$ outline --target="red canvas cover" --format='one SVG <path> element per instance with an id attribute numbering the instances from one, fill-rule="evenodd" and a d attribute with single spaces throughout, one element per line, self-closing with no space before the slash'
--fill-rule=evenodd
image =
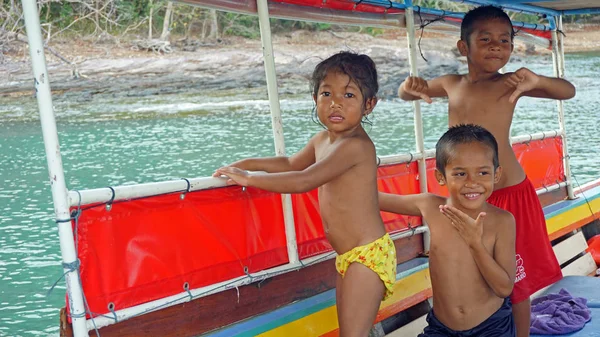
<path id="1" fill-rule="evenodd" d="M 83 209 L 77 225 L 77 241 L 82 283 L 91 312 L 106 313 L 110 302 L 118 310 L 184 292 L 184 282 L 192 289 L 218 283 L 283 264 L 288 263 L 281 195 L 252 188 L 243 189 L 239 185 L 187 193 L 183 199 L 176 193 L 114 203 L 109 211 L 103 204 Z M 564 171 L 562 163 L 562 140 L 558 137 L 514 145 L 516 154 L 534 185 L 538 188 L 564 181 Z M 302 259 L 332 250 L 325 238 L 319 212 L 317 190 L 292 196 L 299 254 Z M 419 185 L 417 163 L 396 164 L 378 167 L 378 187 L 381 191 L 404 194 L 419 193 Z M 382 213 L 386 229 L 392 233 L 421 225 L 421 218 Z M 433 177 L 436 162 L 431 158 L 427 163 L 428 184 L 430 192 L 447 194 Z"/>

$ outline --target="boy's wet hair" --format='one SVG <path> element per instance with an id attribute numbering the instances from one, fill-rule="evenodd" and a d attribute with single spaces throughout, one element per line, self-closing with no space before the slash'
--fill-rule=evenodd
<path id="1" fill-rule="evenodd" d="M 461 124 L 449 128 L 438 141 L 436 145 L 436 167 L 445 177 L 445 168 L 452 157 L 453 152 L 457 145 L 472 143 L 477 142 L 488 146 L 493 153 L 493 165 L 494 169 L 499 168 L 498 145 L 496 139 L 489 131 L 479 125 L 469 124 Z"/>
<path id="2" fill-rule="evenodd" d="M 515 34 L 510 17 L 500 8 L 496 6 L 490 5 L 486 5 L 475 8 L 466 13 L 462 21 L 461 26 L 461 39 L 469 44 L 469 36 L 473 33 L 474 27 L 477 22 L 490 20 L 497 19 L 505 20 L 510 27 L 511 33 L 511 40 L 515 39 L 514 38 Z"/>
<path id="3" fill-rule="evenodd" d="M 318 95 L 319 86 L 326 76 L 331 72 L 338 72 L 347 75 L 359 88 L 363 97 L 363 108 L 366 104 L 367 100 L 376 97 L 379 87 L 376 67 L 374 62 L 369 56 L 346 51 L 344 51 L 333 55 L 319 63 L 315 68 L 311 77 L 310 83 L 312 92 L 314 96 Z"/>

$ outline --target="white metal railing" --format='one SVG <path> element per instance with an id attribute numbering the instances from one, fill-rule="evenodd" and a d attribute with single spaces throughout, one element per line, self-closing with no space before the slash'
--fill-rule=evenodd
<path id="1" fill-rule="evenodd" d="M 558 190 L 563 187 L 567 187 L 571 186 L 571 182 L 569 181 L 566 181 L 548 186 L 545 186 L 536 190 L 536 195 L 540 195 Z"/>
<path id="2" fill-rule="evenodd" d="M 546 131 L 532 134 L 522 135 L 516 136 L 511 138 L 511 144 L 526 143 L 536 140 L 543 140 L 543 139 L 555 137 L 560 136 L 562 137 L 563 134 L 561 130 L 554 130 L 550 131 Z"/>
<path id="3" fill-rule="evenodd" d="M 197 191 L 226 186 L 225 180 L 220 178 L 206 177 L 182 179 L 160 182 L 148 183 L 128 185 L 73 191 L 68 192 L 69 205 L 72 207 L 80 205 L 100 204 L 112 201 L 119 201 L 135 199 L 152 196 L 179 192 L 183 193 Z M 395 155 L 381 156 L 379 159 L 380 165 L 388 165 L 409 163 L 425 159 L 435 158 L 435 149 L 429 149 L 421 153 L 414 153 Z M 511 138 L 511 144 L 527 143 L 531 141 L 561 136 L 561 131 L 556 130 L 516 136 Z M 255 172 L 251 174 L 262 174 L 259 172 Z"/>
<path id="4" fill-rule="evenodd" d="M 549 21 L 553 22 L 556 28 L 552 32 L 552 50 L 553 62 L 554 76 L 560 78 L 564 78 L 565 66 L 564 59 L 563 36 L 558 33 L 562 33 L 562 16 L 554 17 L 549 18 Z M 563 139 L 563 164 L 567 181 L 571 181 L 571 174 L 570 165 L 568 159 L 568 150 L 566 134 L 566 130 L 564 116 L 564 104 L 562 100 L 557 100 L 558 119 L 559 127 L 562 139 Z M 573 199 L 574 197 L 572 185 L 567 185 L 567 191 L 569 199 Z"/>

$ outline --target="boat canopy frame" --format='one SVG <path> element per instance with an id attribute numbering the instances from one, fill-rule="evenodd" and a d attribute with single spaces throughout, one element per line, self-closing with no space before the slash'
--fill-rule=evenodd
<path id="1" fill-rule="evenodd" d="M 300 260 L 298 254 L 290 195 L 282 195 L 288 256 L 288 264 L 268 269 L 252 275 L 250 280 L 244 277 L 184 292 L 180 294 L 112 312 L 116 317 L 102 316 L 86 319 L 87 312 L 79 272 L 78 260 L 71 223 L 70 207 L 81 205 L 133 199 L 147 196 L 184 191 L 194 191 L 225 186 L 224 180 L 216 178 L 199 178 L 76 191 L 69 191 L 66 186 L 42 37 L 36 0 L 22 0 L 23 9 L 38 105 L 54 206 L 55 219 L 58 227 L 63 269 L 67 286 L 68 304 L 75 337 L 87 336 L 89 330 L 169 306 L 191 300 L 190 294 L 196 297 L 205 296 L 303 267 L 333 257 L 331 252 Z M 381 0 L 344 0 L 355 3 L 354 8 L 361 4 L 384 8 L 384 12 L 343 11 L 327 8 L 326 3 L 341 0 L 323 0 L 321 8 L 297 5 L 299 1 L 235 0 L 180 0 L 186 3 L 211 8 L 257 15 L 259 19 L 264 62 L 276 155 L 285 155 L 285 146 L 269 20 L 271 12 L 275 12 L 274 17 L 330 23 L 383 27 L 406 28 L 409 52 L 410 73 L 418 76 L 415 36 L 415 12 L 422 16 L 447 18 L 460 20 L 464 14 L 414 6 L 411 0 L 407 0 L 403 3 Z M 546 1 L 535 6 L 536 0 L 461 0 L 456 2 L 477 5 L 493 4 L 508 10 L 544 15 L 549 25 L 536 25 L 514 22 L 515 26 L 534 31 L 550 31 L 554 73 L 558 77 L 563 78 L 565 67 L 562 28 L 562 17 L 568 15 L 600 13 L 600 7 L 561 9 L 552 8 L 550 4 L 564 5 L 570 1 Z M 427 192 L 425 159 L 434 157 L 436 151 L 424 149 L 423 128 L 419 101 L 413 101 L 416 151 L 408 154 L 385 156 L 381 158 L 381 164 L 406 163 L 418 161 L 420 192 Z M 574 198 L 567 149 L 563 101 L 557 101 L 559 129 L 510 138 L 513 144 L 524 143 L 538 139 L 560 136 L 563 142 L 563 162 L 566 180 L 538 191 L 538 195 L 566 187 L 569 198 Z M 427 227 L 423 226 L 410 231 L 393 234 L 394 239 L 423 233 L 426 249 L 428 245 Z"/>

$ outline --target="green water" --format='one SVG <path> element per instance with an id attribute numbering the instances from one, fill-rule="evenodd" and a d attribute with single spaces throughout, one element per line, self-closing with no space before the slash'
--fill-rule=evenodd
<path id="1" fill-rule="evenodd" d="M 207 176 L 217 167 L 244 156 L 268 156 L 274 153 L 267 97 L 264 88 L 206 94 L 201 92 L 156 97 L 119 99 L 97 98 L 85 101 L 55 98 L 55 106 L 67 184 L 70 189 L 79 189 L 192 177 Z M 44 294 L 61 274 L 59 242 L 56 227 L 52 220 L 52 203 L 36 102 L 31 96 L 17 99 L 0 98 L 0 250 L 0 336 L 42 336 L 58 334 L 58 309 L 64 305 L 64 284 L 63 280 L 49 297 Z M 600 151 L 600 58 L 598 54 L 567 55 L 568 77 L 578 88 L 577 97 L 565 103 L 572 169 L 578 182 L 582 184 L 600 176 L 600 163 L 597 158 Z M 370 134 L 375 142 L 379 155 L 405 153 L 414 149 L 413 124 L 411 105 L 401 101 L 381 101 L 376 109 Z M 320 127 L 311 122 L 312 103 L 307 92 L 305 96 L 282 96 L 283 121 L 288 154 L 297 151 Z M 518 106 L 513 129 L 513 136 L 558 128 L 555 101 L 536 99 L 522 99 Z M 447 126 L 444 100 L 432 105 L 422 105 L 427 148 L 431 148 Z M 541 74 L 551 75 L 551 60 L 547 57 L 527 59 L 527 66 Z M 508 70 L 513 70 L 525 64 L 513 63 Z"/>

